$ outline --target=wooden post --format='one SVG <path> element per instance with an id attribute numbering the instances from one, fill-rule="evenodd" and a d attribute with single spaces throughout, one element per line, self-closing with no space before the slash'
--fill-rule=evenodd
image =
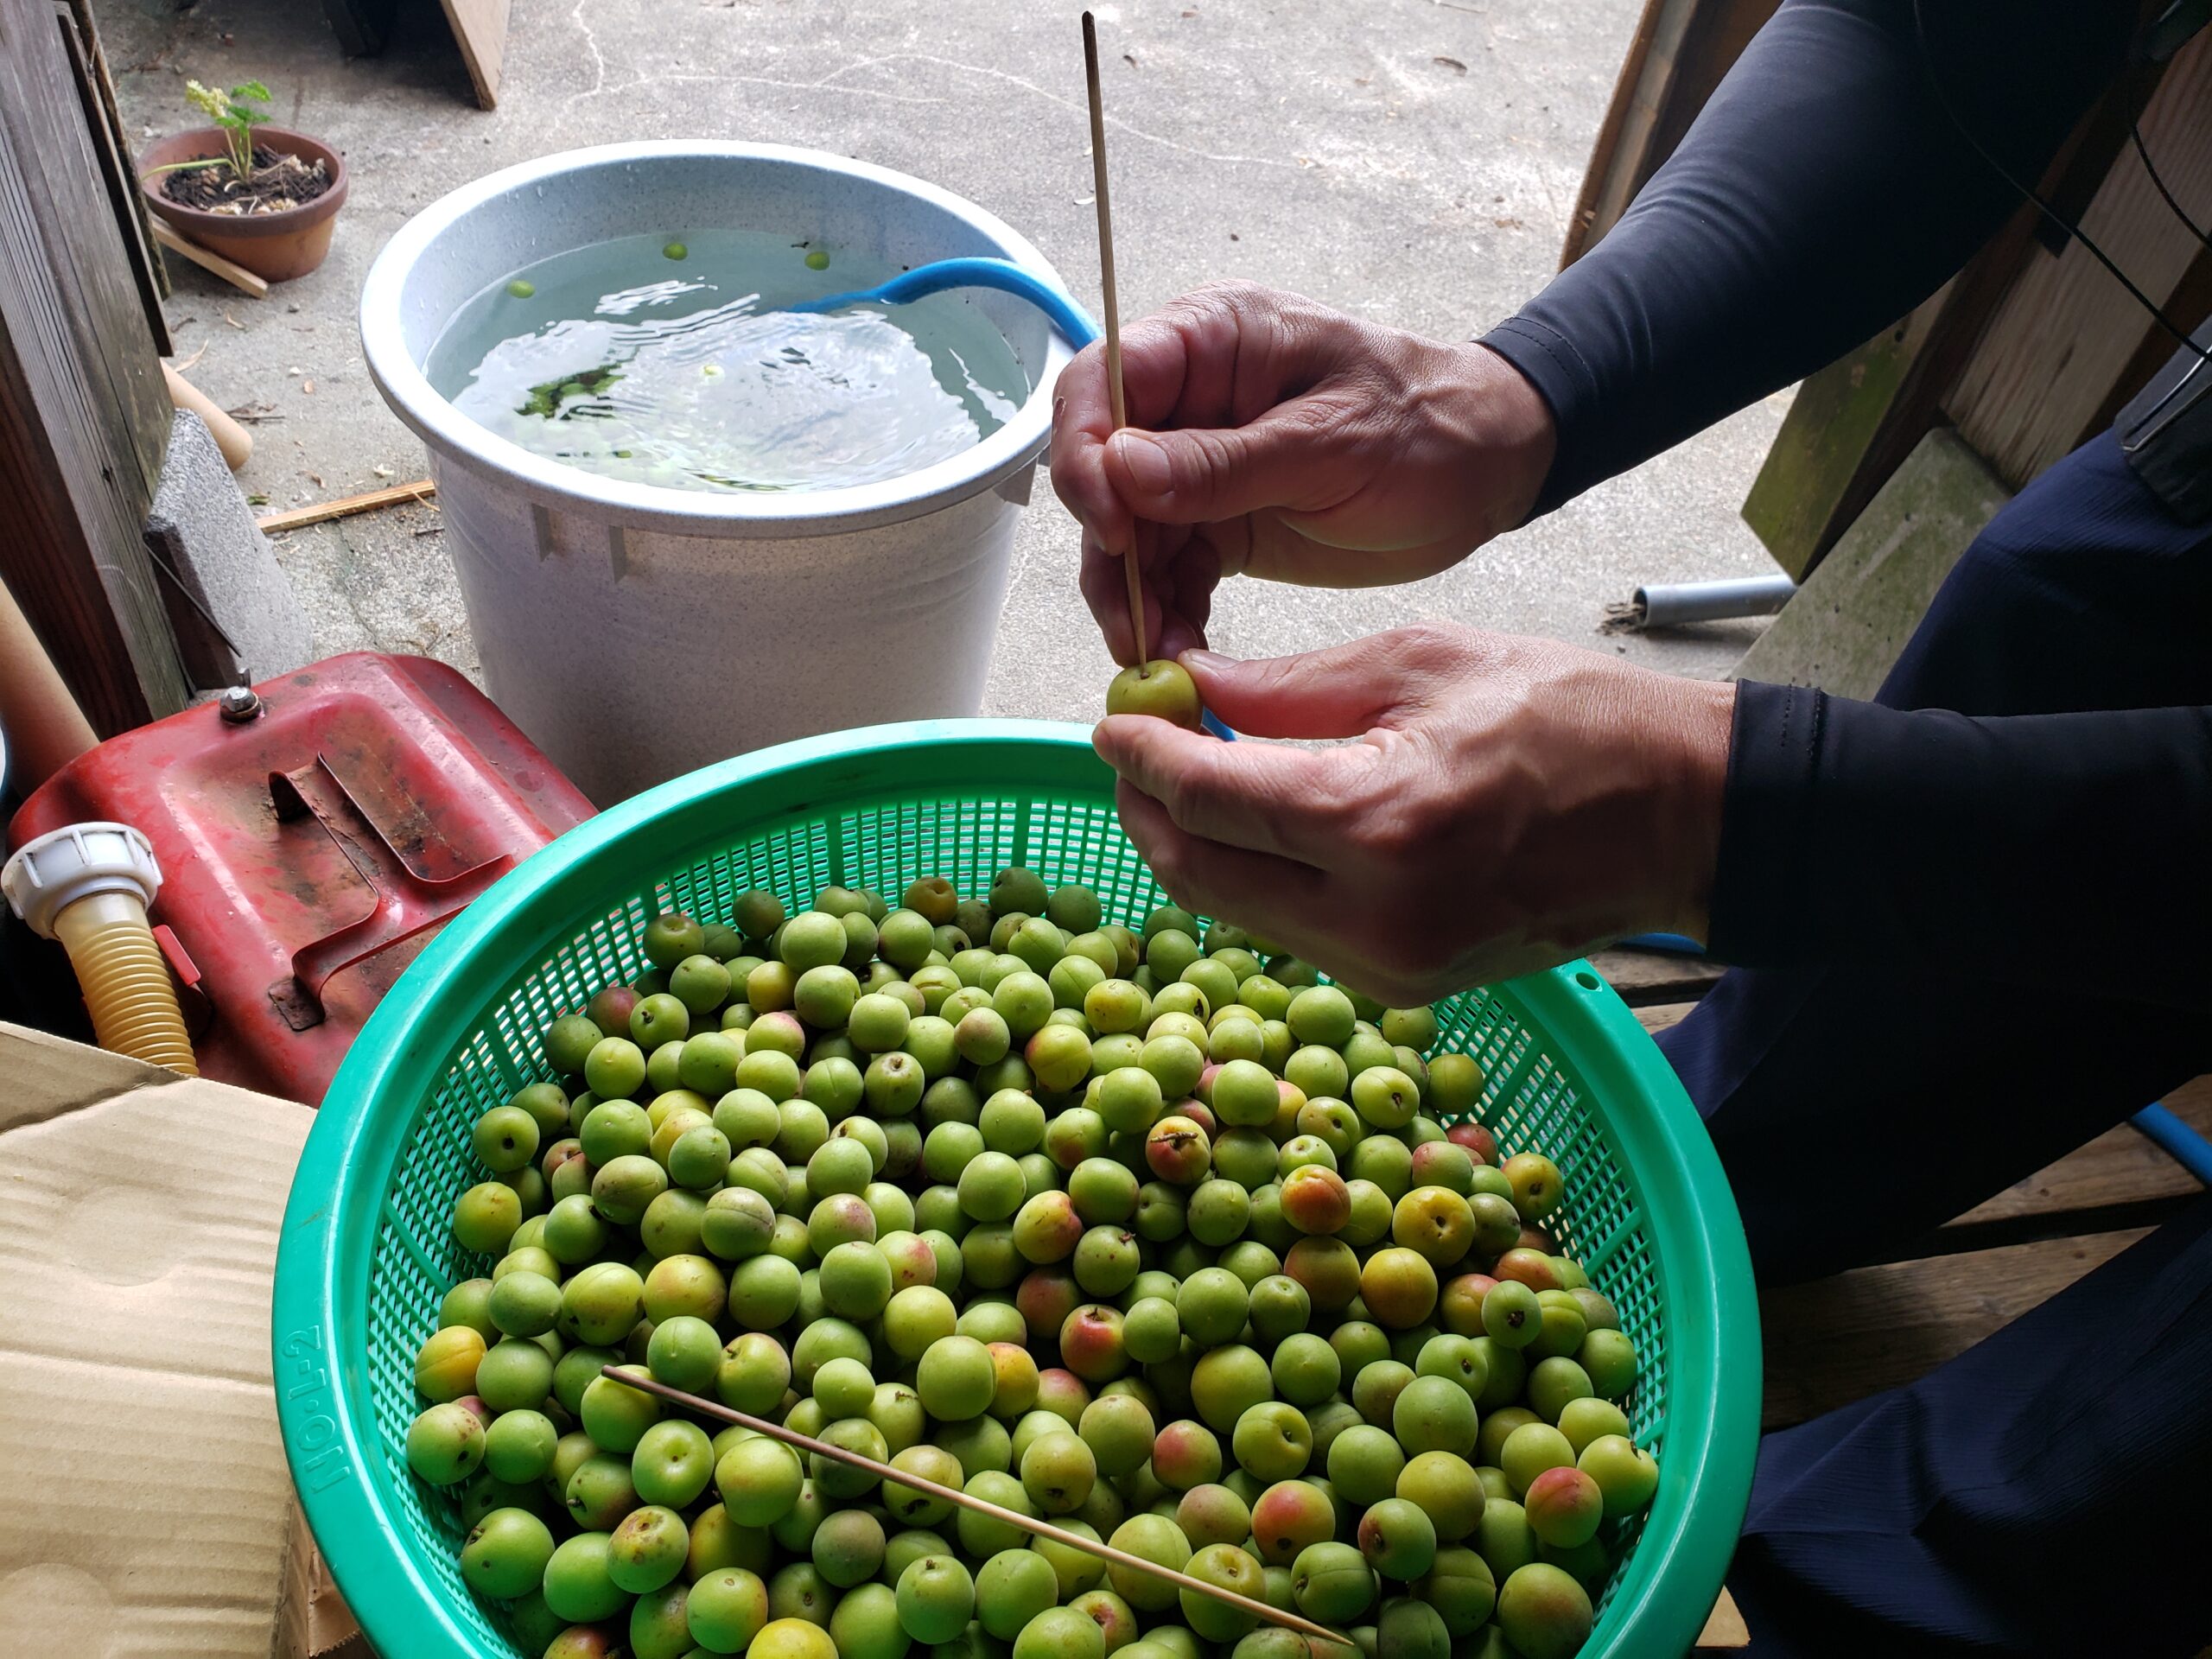
<path id="1" fill-rule="evenodd" d="M 184 706 L 189 693 L 156 575 L 143 545 L 143 524 L 165 451 L 171 412 L 143 301 L 87 122 L 65 31 L 76 29 L 67 11 L 40 4 L 0 7 L 0 498 L 11 510 L 8 535 L 0 536 L 0 577 L 13 592 L 98 733 L 107 736 Z"/>

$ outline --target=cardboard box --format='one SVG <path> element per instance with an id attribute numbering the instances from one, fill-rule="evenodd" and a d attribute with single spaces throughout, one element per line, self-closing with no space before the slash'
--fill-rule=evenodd
<path id="1" fill-rule="evenodd" d="M 278 1433 L 270 1373 L 270 1287 L 281 1218 L 313 1112 L 301 1105 L 174 1073 L 37 1033 L 0 1023 L 0 1653 L 71 1659 L 297 1659 L 367 1653 L 299 1517 Z"/>

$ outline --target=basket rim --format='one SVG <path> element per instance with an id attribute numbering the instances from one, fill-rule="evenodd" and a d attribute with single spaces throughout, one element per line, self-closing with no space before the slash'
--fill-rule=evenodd
<path id="1" fill-rule="evenodd" d="M 480 1659 L 483 1650 L 401 1537 L 405 1496 L 390 1484 L 377 1442 L 366 1343 L 369 1270 L 391 1171 L 414 1127 L 423 1077 L 438 1072 L 482 1020 L 442 991 L 480 976 L 504 985 L 516 962 L 550 950 L 576 927 L 569 888 L 599 883 L 605 864 L 639 831 L 697 830 L 700 846 L 728 839 L 747 818 L 741 791 L 774 790 L 773 814 L 845 803 L 845 791 L 884 761 L 957 755 L 978 785 L 1018 790 L 1060 787 L 1109 799 L 1111 774 L 1092 750 L 1088 726 L 996 719 L 906 721 L 798 741 L 732 759 L 662 785 L 586 821 L 525 861 L 455 918 L 410 965 L 366 1023 L 332 1085 L 302 1151 L 280 1232 L 272 1300 L 271 1345 L 280 1432 L 302 1508 L 340 1592 L 379 1651 Z M 1662 1479 L 1633 1559 L 1620 1574 L 1583 1656 L 1686 1650 L 1719 1592 L 1749 1497 L 1760 1412 L 1758 1315 L 1747 1245 L 1718 1156 L 1687 1093 L 1636 1017 L 1586 962 L 1574 962 L 1487 988 L 1516 1015 L 1542 1028 L 1556 1062 L 1603 1126 L 1644 1224 L 1668 1333 L 1669 1373 Z M 1599 1102 L 1636 1102 L 1637 1110 L 1607 1110 Z"/>

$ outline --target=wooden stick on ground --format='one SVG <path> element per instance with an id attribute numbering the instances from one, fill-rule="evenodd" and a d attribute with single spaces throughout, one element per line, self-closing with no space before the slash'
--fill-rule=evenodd
<path id="1" fill-rule="evenodd" d="M 1122 351 L 1097 43 L 1094 17 L 1088 10 L 1081 14 L 1102 277 L 1103 324 L 1107 356 L 1111 417 L 1116 431 L 1127 424 Z M 1123 563 L 1137 664 L 1141 664 L 1147 658 L 1141 573 L 1135 546 L 1123 550 Z"/>
<path id="2" fill-rule="evenodd" d="M 270 286 L 267 281 L 245 267 L 190 240 L 157 215 L 151 220 L 155 239 L 165 247 L 258 299 L 266 299 Z"/>
<path id="3" fill-rule="evenodd" d="M 387 487 L 319 504 L 277 512 L 258 518 L 257 526 L 265 534 L 291 530 L 393 505 L 427 500 L 435 493 L 435 481 L 426 479 L 409 484 Z"/>
<path id="4" fill-rule="evenodd" d="M 665 1385 L 642 1372 L 603 1365 L 602 1376 L 697 1413 L 742 1427 L 798 1450 L 838 1462 L 1036 1535 L 1083 1551 L 1115 1565 L 1145 1573 L 1312 1638 L 1348 1649 L 1355 1645 L 1349 1637 L 1317 1623 L 1082 1535 L 902 1469 Z"/>

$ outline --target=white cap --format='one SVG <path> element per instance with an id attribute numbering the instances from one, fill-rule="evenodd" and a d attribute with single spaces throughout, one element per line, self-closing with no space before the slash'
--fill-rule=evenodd
<path id="1" fill-rule="evenodd" d="M 16 914 L 42 937 L 54 938 L 54 919 L 66 906 L 89 894 L 113 891 L 134 892 L 149 906 L 162 885 L 158 864 L 148 837 L 133 827 L 118 823 L 88 822 L 56 830 L 24 844 L 0 869 L 0 887 Z"/>

